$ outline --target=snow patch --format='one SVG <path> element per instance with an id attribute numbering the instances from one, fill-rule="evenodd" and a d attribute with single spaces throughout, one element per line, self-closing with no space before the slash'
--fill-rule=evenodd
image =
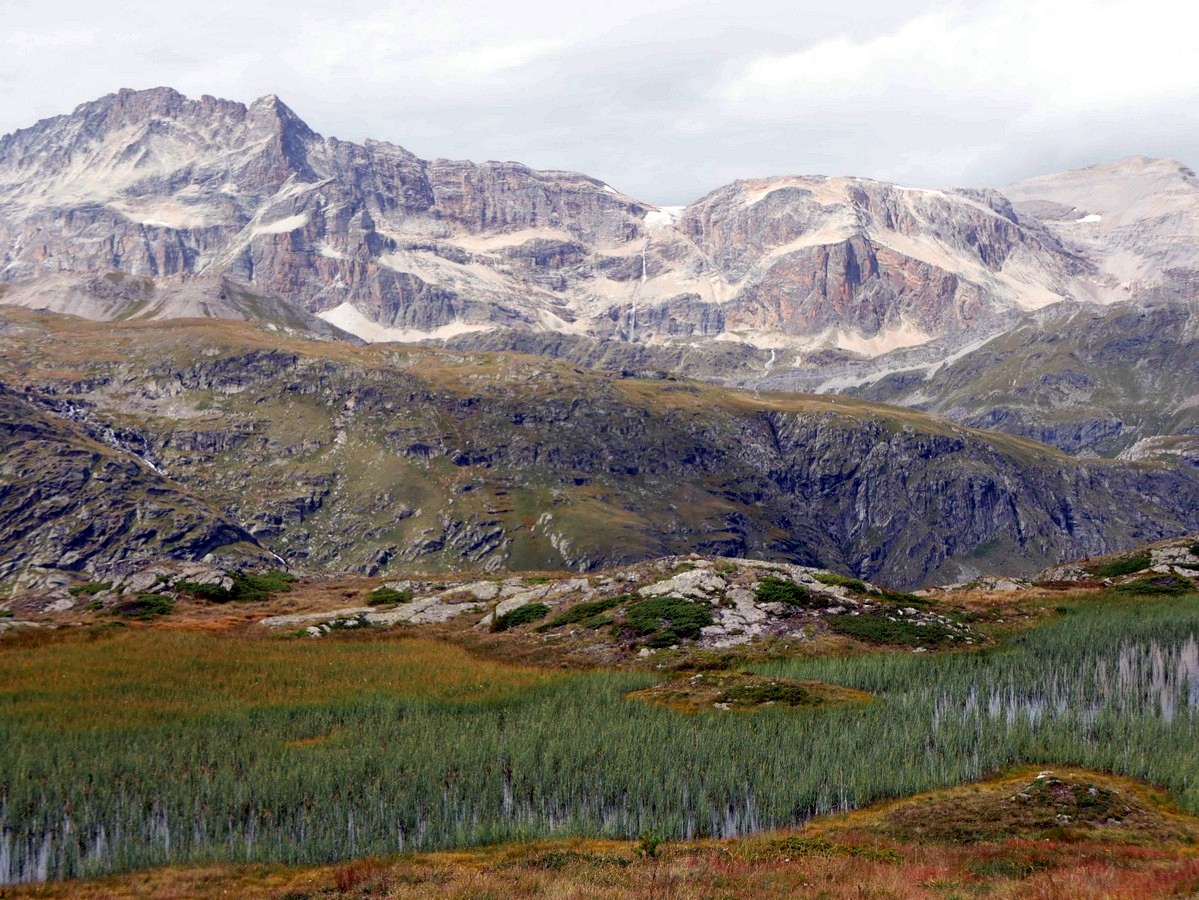
<path id="1" fill-rule="evenodd" d="M 672 227 L 678 220 L 685 209 L 685 206 L 667 206 L 654 209 L 648 212 L 644 218 L 645 224 L 651 228 L 663 228 Z"/>
<path id="2" fill-rule="evenodd" d="M 1097 223 L 1102 221 L 1102 216 L 1097 214 L 1089 214 L 1075 220 L 1075 224 Z"/>
<path id="3" fill-rule="evenodd" d="M 269 223 L 255 225 L 251 230 L 251 236 L 257 236 L 267 234 L 284 234 L 289 233 L 305 226 L 309 220 L 308 213 L 288 217 Z"/>
<path id="4" fill-rule="evenodd" d="M 619 195 L 618 191 L 609 185 L 605 184 L 602 189 L 606 193 L 614 195 Z"/>
<path id="5" fill-rule="evenodd" d="M 316 314 L 323 320 L 368 342 L 399 342 L 404 343 L 451 338 L 459 335 L 493 330 L 492 326 L 459 322 L 450 323 L 431 330 L 408 329 L 386 326 L 369 318 L 348 301 L 335 308 Z"/>
<path id="6" fill-rule="evenodd" d="M 317 249 L 320 255 L 325 258 L 337 260 L 346 260 L 350 258 L 344 253 L 323 242 L 317 245 Z"/>

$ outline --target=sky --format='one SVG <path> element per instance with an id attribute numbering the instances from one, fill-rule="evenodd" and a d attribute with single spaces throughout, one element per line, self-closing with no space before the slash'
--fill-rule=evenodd
<path id="1" fill-rule="evenodd" d="M 317 132 L 347 140 L 379 139 L 397 143 L 424 157 L 518 160 L 534 167 L 580 170 L 646 202 L 685 204 L 734 179 L 785 174 L 859 175 L 921 187 L 1000 186 L 1020 178 L 1137 155 L 1168 156 L 1199 167 L 1199 5 L 1176 0 L 1009 0 L 812 2 L 624 0 L 579 4 L 538 0 L 271 2 L 212 0 L 203 4 L 170 4 L 158 0 L 4 0 L 4 30 L 0 35 L 0 133 L 7 133 L 124 87 L 171 86 L 194 98 L 208 94 L 244 102 L 275 93 Z"/>

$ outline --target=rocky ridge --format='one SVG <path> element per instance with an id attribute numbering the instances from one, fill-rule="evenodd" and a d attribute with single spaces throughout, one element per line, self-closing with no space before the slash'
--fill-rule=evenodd
<path id="1" fill-rule="evenodd" d="M 902 594 L 815 568 L 755 560 L 693 556 L 665 558 L 584 578 L 535 579 L 513 576 L 502 580 L 414 585 L 412 581 L 387 582 L 381 587 L 404 591 L 414 598 L 383 609 L 368 606 L 266 617 L 258 624 L 270 629 L 302 629 L 307 636 L 320 637 L 343 628 L 438 624 L 462 617 L 474 619 L 474 630 L 493 630 L 501 617 L 534 604 L 547 608 L 532 630 L 571 643 L 579 643 L 583 652 L 601 657 L 653 655 L 653 636 L 621 633 L 621 619 L 645 600 L 662 597 L 707 609 L 711 623 L 698 629 L 694 640 L 683 640 L 690 646 L 713 650 L 726 650 L 764 641 L 806 642 L 844 617 L 882 617 L 885 621 L 926 630 L 928 647 L 919 642 L 920 631 L 911 632 L 912 652 L 925 652 L 933 646 L 969 646 L 985 640 L 967 625 L 938 610 L 927 609 L 924 597 Z M 788 584 L 796 589 L 790 602 L 767 599 L 762 584 Z"/>
<path id="2" fill-rule="evenodd" d="M 128 572 L 157 557 L 260 565 L 273 557 L 235 520 L 168 478 L 147 461 L 98 442 L 71 421 L 52 414 L 0 383 L 0 535 L 0 580 L 13 594 L 32 588 L 71 584 L 81 576 Z"/>
<path id="3" fill-rule="evenodd" d="M 99 324 L 9 312 L 0 333 L 0 377 L 46 417 L 61 417 L 67 408 L 96 435 L 110 434 L 155 462 L 167 480 L 201 496 L 265 547 L 302 570 L 382 574 L 403 569 L 595 569 L 684 552 L 757 557 L 826 568 L 900 586 L 970 578 L 987 570 L 1020 575 L 1062 559 L 1110 551 L 1198 528 L 1199 481 L 1177 469 L 1143 463 L 1079 462 L 1031 442 L 963 428 L 924 414 L 839 398 L 747 394 L 673 378 L 646 379 L 588 372 L 538 359 L 296 340 L 265 328 L 219 322 Z M 64 553 L 53 532 L 37 548 L 7 532 L 2 542 L 20 556 Z M 19 481 L 37 483 L 39 470 L 32 466 Z"/>
<path id="4" fill-rule="evenodd" d="M 516 163 L 423 160 L 395 145 L 370 140 L 361 145 L 318 136 L 275 96 L 244 105 L 207 96 L 195 101 L 160 88 L 116 93 L 0 139 L 0 281 L 12 286 L 3 301 L 101 317 L 245 314 L 233 304 L 197 304 L 188 294 L 191 279 L 226 279 L 371 340 L 421 340 L 502 331 L 578 335 L 641 344 L 723 340 L 776 349 L 833 347 L 871 356 L 984 326 L 1005 312 L 1094 295 L 1096 264 L 1070 249 L 1036 219 L 1020 217 L 1003 195 L 989 190 L 927 191 L 854 178 L 792 177 L 740 181 L 717 190 L 684 209 L 659 209 L 582 174 L 532 170 Z M 108 271 L 154 281 L 156 303 L 100 296 L 86 287 Z"/>

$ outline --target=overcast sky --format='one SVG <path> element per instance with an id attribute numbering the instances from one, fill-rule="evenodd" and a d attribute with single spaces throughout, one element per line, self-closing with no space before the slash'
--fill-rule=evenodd
<path id="1" fill-rule="evenodd" d="M 195 98 L 205 93 L 245 102 L 275 92 L 318 132 L 349 140 L 386 139 L 425 157 L 518 160 L 537 167 L 582 170 L 650 203 L 683 204 L 734 178 L 787 173 L 861 175 L 919 186 L 1001 185 L 1022 177 L 1139 154 L 1174 157 L 1199 166 L 1199 5 L 1178 0 L 997 0 L 936 3 L 902 0 L 812 2 L 619 0 L 582 4 L 536 0 L 444 2 L 211 0 L 205 3 L 4 1 L 4 31 L 0 35 L 0 134 L 122 88 L 170 85 Z"/>

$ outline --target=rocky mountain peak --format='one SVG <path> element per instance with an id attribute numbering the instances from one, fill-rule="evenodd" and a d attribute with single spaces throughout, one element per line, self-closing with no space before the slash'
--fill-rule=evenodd
<path id="1" fill-rule="evenodd" d="M 1174 163 L 1172 178 L 1086 171 L 1029 183 L 1015 191 L 918 189 L 861 178 L 794 176 L 745 180 L 718 189 L 683 210 L 660 210 L 581 173 L 532 169 L 517 162 L 425 160 L 392 143 L 325 140 L 273 93 L 245 105 L 208 96 L 193 101 L 170 88 L 118 92 L 0 140 L 0 283 L 10 284 L 4 303 L 46 303 L 46 292 L 28 289 L 34 279 L 76 277 L 88 283 L 109 272 L 162 279 L 200 275 L 232 280 L 372 340 L 420 340 L 486 332 L 561 334 L 652 345 L 717 340 L 806 353 L 833 351 L 869 357 L 955 335 L 976 337 L 1015 312 L 1067 300 L 1116 298 L 1120 273 L 1098 273 L 1094 255 L 1136 246 L 1137 233 L 1119 233 L 1089 244 L 1074 231 L 1118 214 L 1151 228 L 1176 210 L 1189 220 L 1195 180 Z M 1165 257 L 1148 259 L 1133 275 L 1165 262 L 1186 268 L 1199 243 L 1182 240 Z M 1077 189 L 1105 209 L 1058 223 L 1052 213 L 1083 208 Z M 108 301 L 89 310 L 98 317 L 121 313 Z M 1165 211 L 1137 212 L 1143 194 Z M 1157 173 L 1158 161 L 1119 163 Z M 159 302 L 152 315 L 167 316 L 178 304 Z"/>

